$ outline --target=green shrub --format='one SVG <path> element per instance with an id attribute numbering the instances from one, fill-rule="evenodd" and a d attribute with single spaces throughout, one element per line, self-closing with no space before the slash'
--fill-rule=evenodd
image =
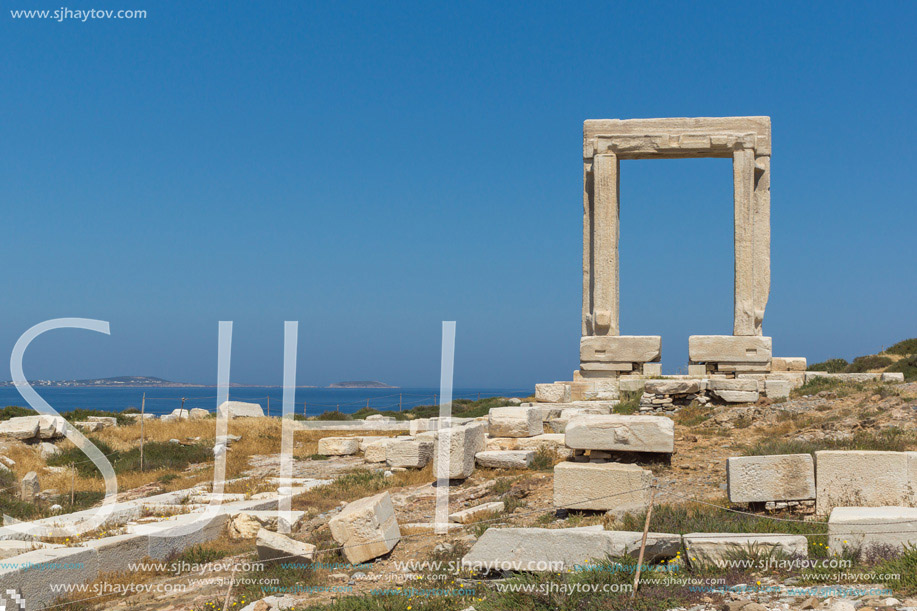
<path id="1" fill-rule="evenodd" d="M 810 365 L 807 369 L 810 371 L 815 371 L 831 373 L 843 373 L 849 364 L 845 359 L 839 358 L 834 358 L 821 362 Z"/>
<path id="2" fill-rule="evenodd" d="M 144 470 L 168 469 L 177 470 L 183 469 L 190 464 L 207 462 L 213 458 L 212 448 L 202 444 L 194 444 L 186 445 L 167 442 L 146 442 L 144 446 Z M 115 451 L 106 443 L 97 439 L 90 439 L 108 459 L 116 473 L 139 471 L 140 465 L 140 447 L 124 451 Z M 94 464 L 79 448 L 70 447 L 51 457 L 47 461 L 48 466 L 74 466 L 81 475 L 87 477 L 96 477 L 101 476 Z"/>
<path id="3" fill-rule="evenodd" d="M 855 358 L 853 362 L 846 367 L 844 373 L 863 373 L 872 370 L 885 368 L 893 362 L 889 357 L 877 355 L 871 355 L 869 356 L 863 356 Z"/>
<path id="4" fill-rule="evenodd" d="M 8 406 L 0 410 L 0 421 L 8 420 L 15 417 L 30 416 L 36 415 L 36 412 L 30 408 L 25 408 L 17 406 Z"/>
<path id="5" fill-rule="evenodd" d="M 349 415 L 336 410 L 334 411 L 326 411 L 314 417 L 317 420 L 350 420 L 353 418 Z"/>
<path id="6" fill-rule="evenodd" d="M 884 351 L 887 353 L 906 356 L 917 354 L 917 338 L 911 338 L 897 343 Z"/>
<path id="7" fill-rule="evenodd" d="M 903 373 L 906 381 L 913 381 L 917 380 L 917 354 L 916 354 L 900 360 L 889 366 L 886 370 L 888 372 L 899 372 Z"/>
<path id="8" fill-rule="evenodd" d="M 639 391 L 623 391 L 620 396 L 620 403 L 613 407 L 612 411 L 616 414 L 630 415 L 636 413 L 639 409 L 639 404 L 643 393 Z"/>

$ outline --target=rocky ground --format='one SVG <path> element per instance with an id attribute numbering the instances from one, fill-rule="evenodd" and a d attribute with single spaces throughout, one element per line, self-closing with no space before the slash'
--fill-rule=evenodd
<path id="1" fill-rule="evenodd" d="M 743 610 L 748 611 L 804 609 L 917 609 L 917 562 L 899 569 L 914 572 L 889 592 L 869 588 L 889 588 L 888 583 L 845 582 L 835 574 L 822 583 L 786 572 L 746 570 L 709 574 L 675 573 L 667 584 L 656 575 L 644 575 L 644 585 L 633 602 L 627 594 L 595 596 L 557 592 L 510 594 L 499 591 L 500 584 L 566 585 L 603 583 L 597 576 L 483 576 L 451 570 L 448 563 L 458 561 L 488 526 L 560 528 L 601 524 L 610 529 L 639 530 L 644 516 L 608 516 L 600 512 L 554 511 L 552 466 L 512 471 L 477 468 L 470 478 L 451 487 L 450 512 L 493 502 L 503 502 L 503 512 L 486 514 L 468 524 L 457 525 L 446 535 L 433 534 L 425 525 L 434 516 L 436 492 L 431 468 L 392 472 L 354 456 L 321 459 L 315 455 L 316 432 L 298 432 L 293 477 L 334 481 L 295 497 L 293 508 L 307 513 L 291 537 L 317 546 L 316 565 L 307 571 L 275 566 L 253 571 L 249 565 L 257 558 L 253 539 L 230 539 L 228 535 L 214 542 L 191 548 L 174 561 L 198 566 L 192 571 L 163 568 L 107 576 L 99 581 L 147 591 L 99 597 L 74 596 L 60 609 L 167 609 L 171 610 L 307 608 L 334 605 L 334 609 L 505 609 L 510 608 Z M 699 511 L 692 519 L 716 521 L 721 507 L 727 507 L 725 464 L 727 457 L 758 453 L 804 452 L 822 448 L 917 449 L 917 383 L 894 385 L 841 385 L 771 404 L 765 400 L 755 405 L 686 407 L 676 413 L 675 451 L 670 460 L 645 463 L 661 484 L 653 529 L 675 533 L 675 506 L 685 506 Z M 349 566 L 329 533 L 328 521 L 348 502 L 388 490 L 403 537 L 391 552 L 362 567 Z M 276 451 L 262 453 L 239 442 L 245 458 L 228 490 L 253 494 L 268 488 L 266 481 L 280 472 Z M 124 494 L 125 498 L 147 494 L 169 486 L 158 481 L 144 483 Z M 768 513 L 754 507 L 762 515 L 815 521 L 805 513 Z M 811 593 L 818 586 L 855 586 L 856 591 Z M 710 591 L 710 579 L 717 579 L 737 591 L 726 593 Z M 200 468 L 191 464 L 180 476 L 194 480 Z M 271 588 L 300 590 L 273 596 Z M 244 437 L 265 431 L 236 431 Z M 432 595 L 435 588 L 456 594 Z"/>

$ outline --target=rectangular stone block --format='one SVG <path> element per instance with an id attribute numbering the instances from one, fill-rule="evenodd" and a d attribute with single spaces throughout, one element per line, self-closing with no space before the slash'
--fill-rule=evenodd
<path id="1" fill-rule="evenodd" d="M 591 510 L 640 512 L 648 507 L 650 492 L 649 488 L 653 480 L 653 473 L 636 465 L 617 463 L 585 463 L 563 462 L 554 467 L 554 506 L 563 508 Z"/>
<path id="2" fill-rule="evenodd" d="M 643 375 L 649 377 L 662 375 L 662 368 L 661 363 L 644 363 L 642 370 Z"/>
<path id="3" fill-rule="evenodd" d="M 817 492 L 816 497 L 816 514 L 827 515 L 834 507 L 876 507 L 914 504 L 917 499 L 917 452 L 867 451 L 817 451 L 815 455 Z"/>
<path id="4" fill-rule="evenodd" d="M 565 443 L 569 448 L 638 452 L 670 453 L 674 452 L 674 423 L 668 417 L 619 415 L 586 415 L 574 417 L 567 425 L 565 432 Z"/>
<path id="5" fill-rule="evenodd" d="M 367 444 L 364 450 L 364 460 L 367 462 L 380 463 L 386 461 L 386 447 L 395 440 L 387 438 L 383 438 L 368 444 Z"/>
<path id="6" fill-rule="evenodd" d="M 479 519 L 504 512 L 505 507 L 504 502 L 499 502 L 486 503 L 450 514 L 449 517 L 450 521 L 457 523 L 464 524 L 472 523 Z"/>
<path id="7" fill-rule="evenodd" d="M 765 395 L 770 399 L 775 400 L 788 399 L 791 389 L 791 384 L 788 380 L 768 379 L 764 381 Z"/>
<path id="8" fill-rule="evenodd" d="M 488 433 L 493 437 L 529 437 L 543 433 L 541 410 L 536 407 L 520 407 L 505 407 L 491 408 L 488 417 Z"/>
<path id="9" fill-rule="evenodd" d="M 545 384 L 535 384 L 535 392 L 536 400 L 540 402 L 554 403 L 566 401 L 567 390 L 565 385 L 561 383 Z"/>
<path id="10" fill-rule="evenodd" d="M 6 561 L 4 567 L 0 567 L 0 592 L 5 598 L 8 590 L 14 590 L 25 600 L 27 609 L 44 609 L 62 596 L 63 592 L 59 590 L 52 590 L 51 585 L 75 585 L 89 583 L 95 580 L 99 575 L 96 549 L 82 547 L 61 547 L 41 549 L 16 556 Z"/>
<path id="11" fill-rule="evenodd" d="M 390 494 L 385 492 L 374 496 L 368 497 L 349 503 L 336 515 L 329 520 L 329 526 L 333 539 L 343 547 L 343 552 L 348 561 L 354 564 L 362 563 L 390 552 L 400 540 L 400 531 L 395 516 Z"/>
<path id="12" fill-rule="evenodd" d="M 644 386 L 644 392 L 652 394 L 661 394 L 665 395 L 678 394 L 694 394 L 699 393 L 702 389 L 701 380 L 695 379 L 684 379 L 678 380 L 660 379 L 654 380 L 647 380 Z"/>
<path id="13" fill-rule="evenodd" d="M 422 469 L 429 463 L 433 456 L 434 442 L 427 440 L 395 440 L 385 446 L 385 460 L 389 467 Z"/>
<path id="14" fill-rule="evenodd" d="M 761 336 L 729 336 L 700 335 L 689 337 L 689 360 L 693 363 L 768 363 L 772 356 L 772 338 Z"/>
<path id="15" fill-rule="evenodd" d="M 488 528 L 462 560 L 462 567 L 482 572 L 489 571 L 562 572 L 605 560 L 609 557 L 638 556 L 642 532 L 606 531 L 600 526 L 552 529 L 538 528 Z M 681 547 L 680 535 L 650 532 L 648 536 L 644 559 L 649 562 L 674 557 Z"/>
<path id="16" fill-rule="evenodd" d="M 508 450 L 486 451 L 476 453 L 476 461 L 478 465 L 485 468 L 500 469 L 526 469 L 533 463 L 535 452 L 530 450 Z"/>
<path id="17" fill-rule="evenodd" d="M 860 555 L 865 555 L 871 551 L 882 552 L 890 548 L 900 552 L 908 548 L 917 547 L 917 508 L 883 506 L 885 507 L 837 507 L 832 510 L 828 522 L 828 547 L 831 554 L 843 555 L 845 550 L 859 550 Z"/>
<path id="18" fill-rule="evenodd" d="M 584 381 L 591 379 L 587 376 L 602 374 L 614 374 L 629 373 L 634 370 L 634 364 L 630 362 L 582 362 L 580 366 L 580 375 Z"/>
<path id="19" fill-rule="evenodd" d="M 804 500 L 814 499 L 816 495 L 814 460 L 810 454 L 732 457 L 727 460 L 727 474 L 728 496 L 732 503 L 747 503 L 777 501 Z"/>
<path id="20" fill-rule="evenodd" d="M 661 357 L 661 336 L 622 336 L 587 336 L 581 338 L 580 359 L 582 363 L 591 362 L 641 363 L 658 361 Z"/>
<path id="21" fill-rule="evenodd" d="M 805 372 L 807 364 L 806 357 L 773 357 L 772 362 L 772 371 L 777 372 Z"/>
<path id="22" fill-rule="evenodd" d="M 434 476 L 438 478 L 445 477 L 451 479 L 465 479 L 472 474 L 475 466 L 475 454 L 484 451 L 486 423 L 477 422 L 438 431 L 434 448 L 433 465 Z"/>
<path id="23" fill-rule="evenodd" d="M 569 398 L 571 402 L 586 401 L 613 401 L 619 398 L 618 384 L 617 379 L 597 379 L 593 380 L 584 380 L 580 382 L 574 382 L 569 385 Z"/>
<path id="24" fill-rule="evenodd" d="M 711 533 L 691 533 L 683 535 L 683 539 L 689 562 L 701 564 L 720 563 L 728 560 L 738 554 L 750 550 L 760 550 L 765 553 L 774 550 L 786 555 L 805 558 L 808 554 L 808 543 L 806 537 L 799 535 L 767 534 Z"/>
<path id="25" fill-rule="evenodd" d="M 688 376 L 693 378 L 694 377 L 703 378 L 707 376 L 706 366 L 702 364 L 688 364 Z"/>
<path id="26" fill-rule="evenodd" d="M 882 382 L 899 383 L 904 383 L 905 380 L 903 372 L 892 372 L 890 373 L 882 373 L 881 378 Z"/>
<path id="27" fill-rule="evenodd" d="M 618 379 L 619 387 L 621 392 L 643 392 L 645 387 L 646 379 L 635 377 L 623 377 Z"/>
<path id="28" fill-rule="evenodd" d="M 319 440 L 317 446 L 317 453 L 326 456 L 336 456 L 351 455 L 355 454 L 359 451 L 361 438 L 357 437 L 328 437 Z"/>
<path id="29" fill-rule="evenodd" d="M 149 556 L 149 535 L 133 533 L 89 540 L 83 544 L 87 547 L 94 549 L 97 553 L 98 565 L 100 574 L 121 572 L 126 571 L 129 563 L 138 563 Z"/>

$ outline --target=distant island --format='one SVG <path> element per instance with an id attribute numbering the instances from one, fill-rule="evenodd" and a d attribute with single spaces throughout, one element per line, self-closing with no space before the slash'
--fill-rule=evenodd
<path id="1" fill-rule="evenodd" d="M 33 387 L 143 387 L 204 387 L 204 385 L 169 381 L 158 377 L 140 376 L 117 376 L 115 377 L 74 380 L 28 380 Z M 0 386 L 6 387 L 15 386 L 11 381 L 0 382 Z"/>
<path id="2" fill-rule="evenodd" d="M 216 385 L 197 384 L 171 381 L 156 377 L 148 376 L 118 376 L 114 377 L 74 380 L 29 380 L 30 385 L 34 387 L 105 388 L 211 388 Z M 230 387 L 267 388 L 274 388 L 274 386 L 230 383 Z M 0 387 L 15 387 L 12 381 L 0 381 Z M 298 385 L 297 388 L 314 388 L 314 386 Z"/>
<path id="3" fill-rule="evenodd" d="M 374 388 L 387 389 L 393 389 L 398 387 L 375 381 L 346 381 L 337 383 L 331 384 L 326 388 L 339 389 L 370 389 Z"/>

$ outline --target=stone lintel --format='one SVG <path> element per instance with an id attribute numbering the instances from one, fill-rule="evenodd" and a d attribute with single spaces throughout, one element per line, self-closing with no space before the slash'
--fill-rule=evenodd
<path id="1" fill-rule="evenodd" d="M 584 122 L 584 158 L 588 159 L 605 152 L 614 152 L 622 158 L 632 159 L 661 157 L 666 158 L 693 157 L 730 157 L 735 148 L 753 149 L 757 155 L 767 156 L 771 155 L 771 131 L 770 118 L 762 116 L 745 117 L 723 117 L 589 120 Z"/>
<path id="2" fill-rule="evenodd" d="M 689 337 L 689 359 L 691 363 L 754 363 L 765 364 L 770 362 L 772 355 L 772 338 L 763 336 L 698 335 Z"/>

